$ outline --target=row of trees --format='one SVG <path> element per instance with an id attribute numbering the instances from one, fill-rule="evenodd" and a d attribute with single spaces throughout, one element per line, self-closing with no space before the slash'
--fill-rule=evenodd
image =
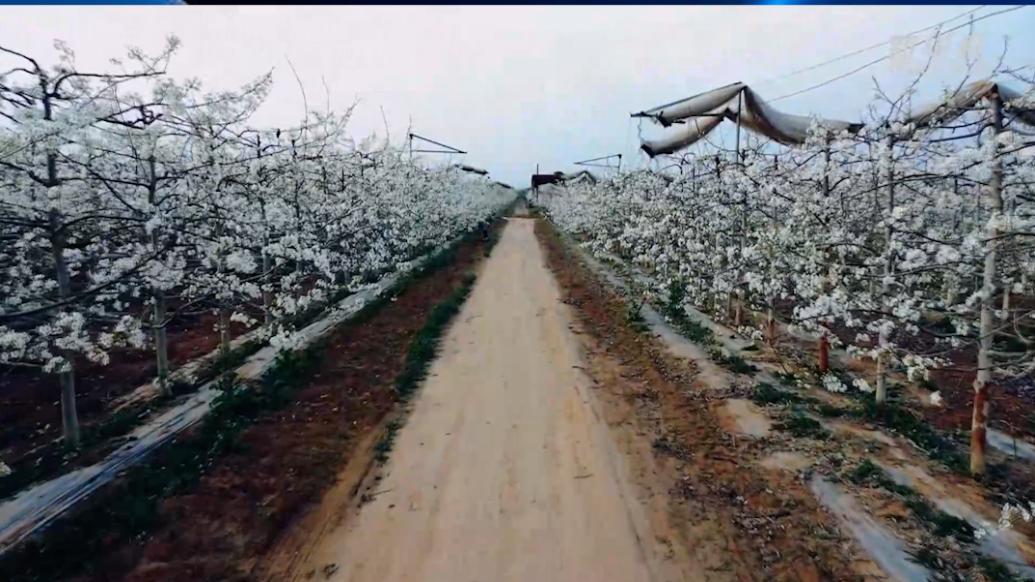
<path id="1" fill-rule="evenodd" d="M 505 205 L 513 194 L 484 178 L 452 168 L 428 169 L 414 163 L 402 150 L 371 138 L 357 144 L 344 132 L 351 113 L 306 111 L 303 121 L 293 128 L 255 128 L 248 122 L 269 91 L 272 76 L 266 74 L 236 91 L 204 93 L 197 81 L 176 82 L 164 72 L 179 43 L 173 38 L 156 57 L 132 49 L 124 60 L 111 61 L 118 72 L 81 71 L 71 50 L 58 43 L 58 64 L 48 68 L 31 56 L 0 46 L 0 108 L 0 364 L 39 366 L 60 379 L 64 436 L 74 444 L 80 439 L 75 404 L 75 363 L 84 359 L 107 364 L 112 348 L 126 346 L 155 349 L 158 385 L 169 390 L 168 325 L 178 315 L 205 310 L 218 311 L 221 348 L 229 350 L 231 320 L 261 326 L 274 345 L 291 343 L 294 316 L 323 304 L 332 296 L 387 272 L 472 228 Z"/>
<path id="2" fill-rule="evenodd" d="M 637 170 L 597 184 L 573 184 L 544 200 L 557 224 L 581 237 L 591 250 L 631 261 L 650 275 L 660 294 L 675 284 L 685 286 L 687 303 L 727 319 L 735 326 L 747 325 L 745 309 L 765 314 L 755 332 L 772 338 L 777 316 L 877 363 L 874 378 L 856 384 L 884 402 L 889 369 L 904 369 L 911 378 L 925 377 L 931 368 L 950 365 L 950 355 L 976 351 L 971 470 L 982 474 L 990 384 L 1032 374 L 1035 369 L 1035 309 L 1032 286 L 1035 270 L 1035 143 L 1031 128 L 1032 84 L 1013 75 L 1011 81 L 1026 88 L 1020 95 L 1002 85 L 986 84 L 982 100 L 960 98 L 977 84 L 948 91 L 944 105 L 921 116 L 909 113 L 908 98 L 880 98 L 871 109 L 871 121 L 857 134 L 830 134 L 816 126 L 804 147 L 781 148 L 759 142 L 734 155 L 686 156 L 665 171 Z"/>

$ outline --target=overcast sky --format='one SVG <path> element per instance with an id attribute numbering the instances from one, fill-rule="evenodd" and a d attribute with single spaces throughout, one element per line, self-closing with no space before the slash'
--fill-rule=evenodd
<path id="1" fill-rule="evenodd" d="M 627 166 L 645 163 L 638 151 L 638 126 L 627 114 L 735 81 L 744 81 L 770 99 L 840 75 L 908 45 L 903 35 L 964 13 L 977 7 L 814 6 L 684 7 L 671 6 L 501 7 L 214 7 L 190 6 L 96 7 L 36 7 L 0 7 L 1 43 L 52 63 L 54 38 L 68 42 L 84 69 L 124 53 L 128 44 L 156 52 L 167 34 L 176 34 L 184 43 L 169 69 L 174 77 L 199 77 L 208 89 L 230 89 L 272 69 L 276 86 L 255 122 L 287 126 L 302 117 L 302 98 L 287 62 L 290 58 L 305 86 L 311 106 L 324 107 L 325 83 L 333 108 L 342 109 L 358 99 L 360 104 L 351 129 L 357 138 L 376 132 L 383 135 L 382 107 L 394 142 L 402 142 L 411 119 L 414 131 L 471 152 L 463 161 L 490 170 L 494 178 L 524 187 L 538 162 L 543 171 L 572 170 L 574 160 L 624 152 Z M 942 36 L 924 92 L 931 96 L 962 77 L 965 50 L 980 56 L 977 75 L 988 74 L 1009 38 L 1008 64 L 1035 65 L 1035 8 L 1026 8 L 974 23 L 969 49 L 967 28 Z M 818 114 L 850 120 L 860 119 L 873 95 L 873 76 L 892 91 L 903 85 L 926 59 L 926 44 L 819 89 L 774 103 L 786 112 Z M 884 46 L 818 69 L 769 83 L 760 82 L 871 45 L 890 41 Z M 976 18 L 1004 8 L 988 7 L 972 14 Z M 657 135 L 657 130 L 643 123 L 644 136 Z"/>

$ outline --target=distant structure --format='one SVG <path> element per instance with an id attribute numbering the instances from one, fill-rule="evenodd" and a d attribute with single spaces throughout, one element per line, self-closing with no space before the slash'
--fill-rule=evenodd
<path id="1" fill-rule="evenodd" d="M 462 171 L 475 174 L 484 176 L 490 174 L 487 170 L 464 164 L 456 164 L 454 167 Z"/>

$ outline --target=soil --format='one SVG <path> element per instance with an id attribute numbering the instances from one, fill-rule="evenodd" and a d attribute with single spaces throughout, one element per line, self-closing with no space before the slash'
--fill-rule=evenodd
<path id="1" fill-rule="evenodd" d="M 57 377 L 37 369 L 18 366 L 0 366 L 0 459 L 12 465 L 41 446 L 61 437 L 60 390 Z M 119 397 L 152 380 L 157 372 L 152 350 L 115 349 L 110 353 L 110 364 L 105 366 L 84 360 L 76 362 L 76 382 L 77 406 L 81 426 L 85 429 L 110 417 L 112 403 Z M 218 334 L 215 330 L 217 316 L 211 312 L 174 320 L 168 327 L 170 366 L 174 368 L 212 351 L 218 346 Z M 245 327 L 235 321 L 230 329 L 234 338 L 245 332 Z"/>
<path id="2" fill-rule="evenodd" d="M 973 370 L 975 356 L 971 354 L 957 354 L 953 364 L 961 369 L 938 370 L 931 373 L 931 382 L 940 391 L 943 402 L 941 407 L 927 408 L 926 416 L 931 423 L 944 430 L 956 430 L 970 432 L 974 393 L 972 386 L 976 374 Z M 1031 378 L 1022 378 L 1015 382 L 1001 383 L 990 387 L 991 419 L 989 425 L 1009 434 L 1035 441 L 1035 391 L 1035 381 Z"/>
<path id="3" fill-rule="evenodd" d="M 192 491 L 166 499 L 151 533 L 139 540 L 113 539 L 76 581 L 317 580 L 738 580 L 875 580 L 896 569 L 884 562 L 903 551 L 868 553 L 838 525 L 838 511 L 872 535 L 878 522 L 901 522 L 898 538 L 909 541 L 926 535 L 900 501 L 878 491 L 868 497 L 840 490 L 827 465 L 869 459 L 907 461 L 892 438 L 837 419 L 827 422 L 833 437 L 792 439 L 769 420 L 772 410 L 743 399 L 745 386 L 730 386 L 672 349 L 629 318 L 629 305 L 577 257 L 546 221 L 513 218 L 487 262 L 480 241 L 463 244 L 454 263 L 416 281 L 367 318 L 345 325 L 330 336 L 318 369 L 287 406 L 264 417 L 242 433 L 241 446 L 215 461 Z M 403 403 L 393 388 L 408 351 L 432 308 L 452 293 L 471 269 L 481 269 L 475 288 L 439 346 L 438 356 L 415 399 Z M 839 508 L 826 510 L 816 496 Z"/>
<path id="4" fill-rule="evenodd" d="M 609 370 L 606 361 L 617 367 L 596 393 L 616 395 L 612 402 L 625 401 L 637 420 L 637 431 L 650 436 L 657 467 L 653 480 L 667 488 L 667 510 L 677 530 L 679 542 L 705 570 L 706 575 L 693 579 L 740 580 L 864 580 L 875 566 L 841 535 L 835 522 L 820 506 L 803 482 L 793 472 L 759 471 L 753 463 L 766 454 L 765 439 L 736 438 L 723 430 L 723 419 L 715 412 L 718 395 L 695 377 L 697 371 L 676 360 L 656 338 L 636 331 L 628 324 L 626 305 L 567 249 L 547 222 L 540 222 L 537 229 L 551 267 L 562 288 L 565 301 L 574 306 L 581 327 L 597 346 L 589 355 L 590 370 Z"/>
<path id="5" fill-rule="evenodd" d="M 274 577 L 279 580 L 304 580 L 319 572 L 331 581 L 576 580 L 624 581 L 698 578 L 698 570 L 683 571 L 686 562 L 667 559 L 670 528 L 654 523 L 637 499 L 642 497 L 596 403 L 567 307 L 561 303 L 557 286 L 543 262 L 533 229 L 535 220 L 512 218 L 470 296 L 441 345 L 441 351 L 398 436 L 381 478 L 364 496 L 369 500 L 334 528 L 313 532 L 293 572 Z M 322 505 L 318 513 L 333 513 L 338 509 Z"/>
<path id="6" fill-rule="evenodd" d="M 259 557 L 271 547 L 283 531 L 335 484 L 336 477 L 346 465 L 365 467 L 385 418 L 400 402 L 393 385 L 404 364 L 408 349 L 432 308 L 451 294 L 465 275 L 483 256 L 481 241 L 461 244 L 453 263 L 412 282 L 391 301 L 359 321 L 344 326 L 329 337 L 318 369 L 289 405 L 262 418 L 240 434 L 240 445 L 216 461 L 190 492 L 165 499 L 150 534 L 139 540 L 113 539 L 109 551 L 100 552 L 96 563 L 83 566 L 87 573 L 73 580 L 178 581 L 251 579 Z"/>

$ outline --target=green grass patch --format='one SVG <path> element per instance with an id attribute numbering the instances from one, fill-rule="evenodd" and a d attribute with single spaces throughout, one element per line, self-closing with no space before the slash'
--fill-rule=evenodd
<path id="1" fill-rule="evenodd" d="M 751 399 L 756 403 L 762 405 L 776 404 L 780 405 L 804 403 L 813 401 L 810 398 L 804 397 L 789 391 L 779 389 L 767 383 L 760 383 L 755 386 Z"/>
<path id="2" fill-rule="evenodd" d="M 685 312 L 680 311 L 681 315 L 677 316 L 669 315 L 669 319 L 679 332 L 679 333 L 692 342 L 704 345 L 710 345 L 716 342 L 714 335 L 711 329 L 685 315 Z"/>
<path id="3" fill-rule="evenodd" d="M 685 282 L 678 280 L 672 280 L 668 287 L 668 291 L 667 300 L 664 307 L 666 315 L 671 318 L 687 317 L 686 316 L 683 306 L 686 297 L 687 288 Z"/>
<path id="4" fill-rule="evenodd" d="M 820 415 L 826 418 L 839 418 L 844 416 L 849 413 L 843 408 L 833 405 L 825 403 L 820 403 L 815 408 L 816 412 Z"/>
<path id="5" fill-rule="evenodd" d="M 629 325 L 632 329 L 639 333 L 646 333 L 650 329 L 642 314 L 642 303 L 636 304 L 630 303 L 627 307 L 626 318 Z"/>
<path id="6" fill-rule="evenodd" d="M 958 473 L 969 474 L 969 464 L 967 459 L 952 440 L 940 434 L 923 419 L 909 411 L 891 402 L 878 403 L 869 397 L 854 411 L 854 415 L 894 431 L 907 438 L 927 453 L 930 458 L 941 462 Z"/>
<path id="7" fill-rule="evenodd" d="M 669 284 L 667 300 L 663 308 L 664 314 L 679 332 L 683 336 L 693 342 L 703 345 L 710 345 L 716 342 L 713 331 L 687 315 L 684 306 L 686 295 L 686 284 L 676 279 Z"/>
<path id="8" fill-rule="evenodd" d="M 799 411 L 795 410 L 786 418 L 775 424 L 775 428 L 788 433 L 797 438 L 812 438 L 819 439 L 828 438 L 830 434 L 819 422 Z"/>
<path id="9" fill-rule="evenodd" d="M 753 375 L 759 370 L 740 356 L 735 354 L 728 354 L 718 347 L 713 347 L 709 352 L 710 357 L 718 364 L 737 374 Z"/>
<path id="10" fill-rule="evenodd" d="M 849 480 L 856 484 L 864 484 L 884 476 L 883 470 L 869 459 L 866 459 L 846 474 L 846 476 Z"/>
<path id="11" fill-rule="evenodd" d="M 941 537 L 951 536 L 962 541 L 974 541 L 974 529 L 967 521 L 937 509 L 920 496 L 916 495 L 905 500 L 906 504 L 915 515 L 929 526 L 934 534 Z"/>
<path id="12" fill-rule="evenodd" d="M 458 312 L 473 288 L 475 278 L 473 274 L 468 274 L 464 278 L 459 287 L 445 300 L 433 308 L 424 325 L 410 345 L 403 371 L 396 380 L 395 389 L 404 399 L 411 396 L 425 377 L 428 369 L 437 352 L 441 337 L 451 320 Z"/>
<path id="13" fill-rule="evenodd" d="M 847 479 L 859 485 L 879 487 L 902 497 L 905 504 L 917 519 L 924 523 L 926 527 L 939 537 L 953 537 L 961 541 L 974 542 L 974 529 L 967 521 L 937 509 L 912 488 L 896 482 L 880 467 L 868 458 L 846 474 Z"/>
<path id="14" fill-rule="evenodd" d="M 398 419 L 394 419 L 386 425 L 384 434 L 374 447 L 374 457 L 377 462 L 382 463 L 388 460 L 389 453 L 392 449 L 396 437 L 402 426 L 402 421 Z"/>

